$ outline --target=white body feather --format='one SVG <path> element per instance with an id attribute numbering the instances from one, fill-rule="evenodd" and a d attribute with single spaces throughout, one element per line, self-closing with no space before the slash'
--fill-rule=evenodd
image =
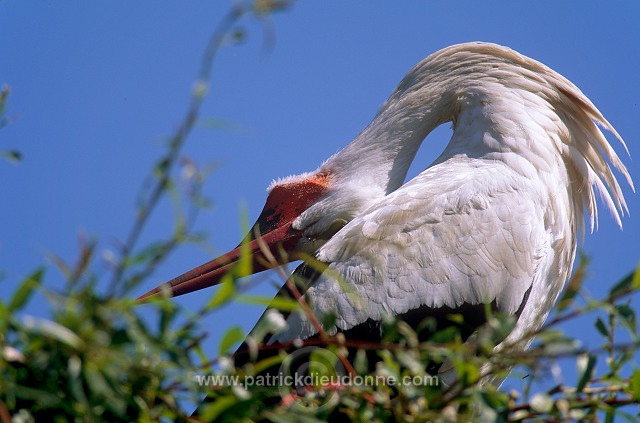
<path id="1" fill-rule="evenodd" d="M 470 43 L 448 47 L 426 58 L 409 72 L 370 124 L 351 144 L 325 162 L 318 170 L 329 174 L 332 182 L 331 196 L 301 215 L 293 226 L 304 227 L 305 221 L 325 225 L 323 209 L 338 201 L 353 204 L 355 218 L 315 252 L 318 259 L 331 265 L 309 289 L 305 295 L 316 314 L 337 313 L 338 321 L 326 331 L 346 330 L 369 319 L 380 320 L 385 314 L 396 315 L 425 305 L 433 308 L 495 301 L 500 310 L 513 314 L 525 303 L 509 341 L 516 341 L 543 323 L 570 274 L 574 260 L 578 235 L 583 228 L 585 211 L 593 227 L 597 219 L 594 186 L 617 221 L 626 210 L 624 197 L 608 163 L 612 164 L 631 182 L 627 171 L 595 122 L 621 138 L 596 108 L 571 82 L 542 64 L 503 47 L 491 44 Z M 420 143 L 432 129 L 447 121 L 453 122 L 453 137 L 441 156 L 421 174 L 401 187 Z M 317 331 L 303 311 L 289 315 L 286 329 L 273 337 L 272 341 L 289 341 L 314 335 Z"/>

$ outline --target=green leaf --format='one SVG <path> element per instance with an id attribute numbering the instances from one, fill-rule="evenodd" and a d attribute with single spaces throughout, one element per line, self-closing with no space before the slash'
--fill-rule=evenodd
<path id="1" fill-rule="evenodd" d="M 254 10 L 256 14 L 261 15 L 283 10 L 288 8 L 292 4 L 291 0 L 258 0 L 253 3 Z"/>
<path id="2" fill-rule="evenodd" d="M 631 333 L 636 334 L 636 317 L 635 312 L 632 308 L 625 304 L 623 304 L 615 307 L 616 310 L 621 319 L 623 324 L 629 329 Z"/>
<path id="3" fill-rule="evenodd" d="M 53 321 L 38 318 L 31 316 L 23 316 L 22 323 L 25 329 L 32 333 L 40 335 L 47 338 L 54 339 L 75 349 L 79 349 L 84 347 L 84 341 L 68 328 Z"/>
<path id="4" fill-rule="evenodd" d="M 400 371 L 400 367 L 398 363 L 395 359 L 392 354 L 389 350 L 378 350 L 378 356 L 383 359 L 383 365 L 379 365 L 377 371 L 383 370 L 382 374 L 386 376 L 394 376 L 397 381 Z"/>
<path id="5" fill-rule="evenodd" d="M 156 163 L 153 172 L 156 177 L 160 177 L 165 174 L 171 162 L 169 157 L 164 157 L 157 162 Z"/>
<path id="6" fill-rule="evenodd" d="M 284 356 L 280 354 L 265 358 L 258 361 L 254 365 L 254 374 L 259 374 L 266 370 L 282 363 Z"/>
<path id="7" fill-rule="evenodd" d="M 323 384 L 323 379 L 328 380 L 335 381 L 337 376 L 341 376 L 342 364 L 340 363 L 337 355 L 327 349 L 318 347 L 316 348 L 310 353 L 308 361 L 309 365 L 308 370 L 308 374 L 313 376 L 312 383 L 319 386 Z"/>
<path id="8" fill-rule="evenodd" d="M 576 392 L 582 392 L 585 387 L 589 382 L 592 378 L 593 370 L 595 367 L 596 361 L 596 357 L 593 355 L 587 355 L 586 358 L 586 364 L 581 365 L 580 360 L 584 360 L 584 356 L 578 356 L 579 363 L 579 367 L 583 367 L 584 369 L 581 376 L 579 381 L 576 387 Z"/>
<path id="9" fill-rule="evenodd" d="M 1 88 L 0 90 L 0 114 L 4 113 L 5 102 L 9 95 L 11 91 L 10 87 L 6 85 Z"/>
<path id="10" fill-rule="evenodd" d="M 238 342 L 243 340 L 245 337 L 244 331 L 238 326 L 233 326 L 225 333 L 219 345 L 219 355 L 225 355 L 229 349 Z"/>
<path id="11" fill-rule="evenodd" d="M 364 374 L 368 373 L 369 366 L 368 361 L 367 354 L 366 350 L 362 349 L 357 349 L 356 356 L 353 365 L 357 373 Z"/>
<path id="12" fill-rule="evenodd" d="M 280 311 L 289 312 L 293 312 L 299 308 L 299 302 L 291 298 L 281 297 L 269 298 L 254 296 L 241 295 L 236 298 L 240 302 L 251 304 L 266 305 L 270 308 L 274 308 Z"/>
<path id="13" fill-rule="evenodd" d="M 2 334 L 6 333 L 7 328 L 12 314 L 10 313 L 4 303 L 0 300 L 0 333 Z"/>
<path id="14" fill-rule="evenodd" d="M 465 385 L 470 385 L 477 382 L 481 376 L 480 370 L 477 364 L 470 361 L 459 361 L 454 364 L 459 375 L 460 375 L 461 381 L 463 381 Z"/>
<path id="15" fill-rule="evenodd" d="M 599 317 L 598 317 L 595 323 L 596 328 L 603 336 L 608 338 L 609 336 L 609 332 L 603 320 Z"/>
<path id="16" fill-rule="evenodd" d="M 637 269 L 633 271 L 611 288 L 609 295 L 610 297 L 614 297 L 640 288 L 640 266 Z"/>
<path id="17" fill-rule="evenodd" d="M 639 289 L 640 287 L 640 265 L 639 265 L 633 275 L 632 280 L 632 289 Z"/>
<path id="18" fill-rule="evenodd" d="M 120 416 L 125 416 L 127 404 L 124 397 L 118 395 L 113 389 L 103 373 L 93 365 L 84 366 L 83 373 L 85 377 L 86 385 L 90 390 L 91 397 L 95 398 L 98 397 L 108 400 L 110 409 Z"/>
<path id="19" fill-rule="evenodd" d="M 615 416 L 615 412 L 613 408 L 610 408 L 606 410 L 606 411 L 604 423 L 613 423 L 614 421 Z"/>
<path id="20" fill-rule="evenodd" d="M 249 239 L 247 236 L 242 242 L 240 246 L 240 253 L 237 264 L 234 268 L 234 274 L 238 277 L 244 277 L 253 274 L 253 262 L 251 249 L 249 243 Z M 248 225 L 248 221 L 247 216 L 245 211 L 243 210 L 241 214 L 241 220 L 243 229 L 247 228 L 245 232 L 249 232 Z"/>
<path id="21" fill-rule="evenodd" d="M 41 388 L 33 388 L 28 386 L 9 384 L 4 385 L 5 392 L 10 391 L 8 390 L 15 392 L 16 396 L 25 399 L 32 399 L 36 401 L 39 407 L 54 407 L 60 403 L 61 399 L 56 393 L 48 392 L 45 387 Z M 6 384 L 6 381 L 2 382 Z"/>
<path id="22" fill-rule="evenodd" d="M 7 159 L 8 161 L 12 163 L 16 163 L 22 160 L 22 154 L 20 151 L 16 150 L 0 150 L 0 157 Z"/>
<path id="23" fill-rule="evenodd" d="M 160 309 L 159 334 L 164 335 L 170 329 L 170 325 L 174 319 L 177 315 L 177 310 L 174 304 L 170 301 L 162 301 L 163 305 Z"/>
<path id="24" fill-rule="evenodd" d="M 44 268 L 40 267 L 26 278 L 23 281 L 14 294 L 8 306 L 8 312 L 11 313 L 21 309 L 25 305 L 32 295 L 36 287 L 40 286 L 44 272 Z"/>
<path id="25" fill-rule="evenodd" d="M 216 308 L 230 300 L 236 292 L 235 283 L 233 276 L 228 274 L 223 277 L 221 286 L 216 293 L 207 304 L 205 308 L 206 310 L 210 310 Z"/>
<path id="26" fill-rule="evenodd" d="M 246 237 L 242 242 L 240 246 L 240 253 L 236 264 L 229 273 L 223 279 L 225 281 L 227 277 L 241 278 L 253 274 L 253 261 L 249 237 Z M 243 209 L 241 212 L 241 225 L 244 233 L 249 232 L 247 214 Z M 235 293 L 235 288 L 233 292 Z"/>
<path id="27" fill-rule="evenodd" d="M 202 421 L 214 421 L 219 416 L 223 413 L 229 408 L 236 404 L 239 400 L 233 395 L 229 395 L 227 396 L 217 397 L 214 402 L 205 404 L 201 406 L 202 412 L 200 416 Z"/>
<path id="28" fill-rule="evenodd" d="M 449 326 L 435 333 L 429 340 L 430 341 L 436 343 L 445 343 L 454 341 L 460 337 L 460 329 L 454 326 Z"/>
<path id="29" fill-rule="evenodd" d="M 417 333 L 413 329 L 410 325 L 405 322 L 400 320 L 397 325 L 398 332 L 402 337 L 407 344 L 411 347 L 417 347 L 419 341 Z"/>
<path id="30" fill-rule="evenodd" d="M 629 380 L 629 387 L 635 400 L 640 400 L 640 369 L 635 369 L 632 374 Z"/>

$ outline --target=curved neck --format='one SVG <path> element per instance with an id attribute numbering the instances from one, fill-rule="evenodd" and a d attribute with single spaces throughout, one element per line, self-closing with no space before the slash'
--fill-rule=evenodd
<path id="1" fill-rule="evenodd" d="M 369 125 L 344 149 L 327 160 L 319 169 L 335 177 L 336 185 L 345 188 L 366 187 L 366 194 L 359 195 L 370 200 L 384 196 L 400 187 L 420 145 L 429 132 L 444 122 L 453 121 L 454 133 L 450 143 L 436 162 L 440 163 L 455 155 L 500 160 L 524 176 L 533 177 L 549 173 L 553 182 L 571 181 L 571 186 L 567 186 L 578 214 L 587 209 L 592 218 L 592 227 L 597 214 L 594 191 L 595 186 L 619 224 L 618 210 L 625 211 L 626 205 L 619 185 L 607 161 L 620 170 L 632 186 L 628 172 L 594 121 L 598 122 L 617 135 L 614 129 L 580 90 L 568 80 L 542 64 L 503 47 L 490 44 L 472 43 L 446 48 L 430 56 L 411 69 Z"/>
<path id="2" fill-rule="evenodd" d="M 430 132 L 441 124 L 454 119 L 453 101 L 446 102 L 443 96 L 447 88 L 445 84 L 425 86 L 410 73 L 403 80 L 399 86 L 381 108 L 371 123 L 349 144 L 342 150 L 327 160 L 320 169 L 341 169 L 338 177 L 346 181 L 356 181 L 383 196 L 395 190 L 403 184 L 410 165 L 423 141 Z"/>

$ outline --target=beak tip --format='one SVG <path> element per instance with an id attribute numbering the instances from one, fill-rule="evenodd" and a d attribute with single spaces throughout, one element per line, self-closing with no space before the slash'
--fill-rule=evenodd
<path id="1" fill-rule="evenodd" d="M 152 290 L 136 298 L 135 302 L 138 303 L 146 303 L 153 294 Z"/>
<path id="2" fill-rule="evenodd" d="M 166 289 L 165 290 L 165 285 L 161 285 L 161 286 L 155 288 L 138 297 L 135 301 L 139 303 L 145 303 L 152 299 L 153 298 L 158 296 L 162 294 Z M 167 290 L 168 296 L 166 297 L 171 297 L 174 295 L 171 295 L 171 290 Z"/>

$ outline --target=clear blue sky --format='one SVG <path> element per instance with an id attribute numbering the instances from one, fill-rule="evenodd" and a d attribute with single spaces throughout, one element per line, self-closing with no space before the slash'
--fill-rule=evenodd
<path id="1" fill-rule="evenodd" d="M 640 185 L 639 77 L 640 61 L 640 3 L 633 1 L 607 2 L 379 2 L 303 1 L 270 19 L 275 41 L 271 52 L 265 53 L 261 28 L 254 19 L 242 22 L 249 36 L 242 45 L 224 49 L 216 61 L 211 95 L 203 106 L 202 117 L 225 120 L 237 130 L 220 130 L 201 124 L 189 139 L 185 153 L 202 165 L 217 164 L 204 193 L 214 201 L 214 208 L 200 217 L 197 229 L 209 231 L 215 254 L 233 248 L 241 238 L 239 212 L 245 206 L 252 221 L 262 208 L 266 188 L 272 179 L 315 169 L 324 159 L 344 146 L 365 126 L 408 69 L 429 54 L 445 46 L 466 41 L 489 41 L 509 46 L 552 67 L 580 86 L 626 140 L 633 162 L 613 138 L 609 138 Z M 232 2 L 139 1 L 47 2 L 0 1 L 0 82 L 12 86 L 8 107 L 9 125 L 0 131 L 0 149 L 18 148 L 25 156 L 17 166 L 0 160 L 2 196 L 0 238 L 1 298 L 6 298 L 20 279 L 46 260 L 48 251 L 72 260 L 76 255 L 78 233 L 99 238 L 101 250 L 111 249 L 130 227 L 141 182 L 183 116 L 203 49 L 210 32 Z M 632 217 L 623 219 L 624 231 L 620 231 L 605 210 L 601 211 L 599 231 L 587 237 L 583 249 L 593 259 L 586 288 L 599 296 L 637 264 L 640 217 L 639 197 L 623 186 Z M 249 330 L 262 312 L 260 307 L 231 305 L 204 324 L 211 334 L 211 355 L 224 329 L 236 323 Z M 211 258 L 212 252 L 193 247 L 182 249 L 157 269 L 145 290 Z M 439 131 L 425 142 L 413 168 L 412 176 L 425 167 L 449 138 L 448 130 Z M 173 225 L 170 204 L 166 204 L 154 218 L 144 239 L 161 237 Z M 599 343 L 590 324 L 566 328 L 594 347 Z M 204 291 L 175 300 L 188 307 L 202 303 L 212 292 Z M 44 280 L 49 287 L 62 286 L 62 277 L 53 268 Z M 28 311 L 43 314 L 42 301 L 34 299 Z M 272 292 L 266 282 L 255 293 Z M 261 278 L 277 281 L 276 275 Z"/>

